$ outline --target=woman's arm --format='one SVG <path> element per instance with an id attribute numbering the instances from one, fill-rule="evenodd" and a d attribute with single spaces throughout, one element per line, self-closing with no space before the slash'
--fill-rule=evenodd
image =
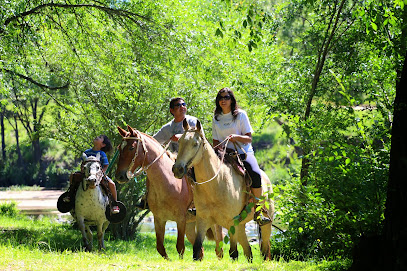
<path id="1" fill-rule="evenodd" d="M 252 137 L 251 133 L 245 133 L 247 134 L 243 135 L 232 134 L 228 136 L 230 141 L 233 142 L 240 142 L 245 144 L 253 142 L 252 141 Z"/>

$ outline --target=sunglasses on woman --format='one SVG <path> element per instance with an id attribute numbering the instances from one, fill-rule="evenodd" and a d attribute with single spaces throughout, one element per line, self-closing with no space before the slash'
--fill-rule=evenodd
<path id="1" fill-rule="evenodd" d="M 224 96 L 220 96 L 219 101 L 226 100 L 230 100 L 231 98 L 231 96 L 230 95 L 226 95 Z"/>

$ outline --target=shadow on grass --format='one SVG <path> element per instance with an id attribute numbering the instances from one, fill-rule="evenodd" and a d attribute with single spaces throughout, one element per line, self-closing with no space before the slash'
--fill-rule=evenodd
<path id="1" fill-rule="evenodd" d="M 46 252 L 61 252 L 68 251 L 77 252 L 84 251 L 82 244 L 82 237 L 80 232 L 75 224 L 62 224 L 54 222 L 30 221 L 26 225 L 22 226 L 4 227 L 0 227 L 0 244 L 8 246 L 19 247 L 23 246 L 29 249 L 37 249 Z M 110 225 L 105 234 L 105 238 L 106 252 L 122 253 L 125 254 L 141 251 L 147 251 L 152 254 L 156 253 L 156 239 L 154 233 L 137 233 L 132 239 L 127 241 L 115 239 L 113 235 L 110 231 Z M 176 236 L 165 235 L 165 248 L 169 254 L 177 255 L 176 248 Z M 211 253 L 215 253 L 215 242 L 205 240 L 205 251 Z M 98 251 L 97 237 L 95 227 L 91 227 L 93 235 L 93 250 Z M 185 238 L 186 251 L 192 251 L 192 246 Z"/>

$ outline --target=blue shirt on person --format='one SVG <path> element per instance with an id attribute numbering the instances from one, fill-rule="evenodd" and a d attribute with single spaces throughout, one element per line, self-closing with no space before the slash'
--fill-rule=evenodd
<path id="1" fill-rule="evenodd" d="M 100 150 L 101 151 L 94 150 L 91 148 L 89 149 L 84 151 L 84 152 L 88 158 L 90 156 L 94 156 L 96 157 L 98 152 L 100 155 L 100 161 L 103 167 L 104 166 L 109 165 L 108 159 L 107 156 L 105 152 Z"/>

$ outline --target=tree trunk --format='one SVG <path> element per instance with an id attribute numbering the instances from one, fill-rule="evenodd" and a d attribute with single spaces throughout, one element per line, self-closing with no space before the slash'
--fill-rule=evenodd
<path id="1" fill-rule="evenodd" d="M 318 60 L 315 69 L 312 82 L 311 89 L 307 99 L 307 104 L 305 112 L 303 118 L 304 121 L 307 121 L 309 117 L 311 112 L 312 102 L 317 92 L 317 88 L 320 77 L 327 57 L 330 49 L 332 40 L 335 35 L 338 28 L 339 20 L 344 6 L 347 0 L 342 0 L 338 8 L 333 11 L 331 19 L 326 31 L 324 41 L 319 51 Z M 309 173 L 310 161 L 307 156 L 310 152 L 309 146 L 303 146 L 304 154 L 302 161 L 300 176 L 303 185 L 306 186 Z M 332 30 L 329 32 L 330 28 Z"/>
<path id="2" fill-rule="evenodd" d="M 387 197 L 385 215 L 384 232 L 383 236 L 385 241 L 385 244 L 388 248 L 385 254 L 387 262 L 386 265 L 391 270 L 407 270 L 407 185 L 405 171 L 407 167 L 407 141 L 406 143 L 407 134 L 407 54 L 406 54 L 400 80 L 396 92 L 396 96 L 394 106 L 394 118 L 392 130 L 392 136 L 390 157 L 389 180 L 387 191 Z"/>
<path id="3" fill-rule="evenodd" d="M 16 145 L 16 149 L 18 157 L 18 158 L 17 162 L 19 166 L 23 166 L 24 165 L 24 161 L 22 156 L 19 144 L 19 136 L 18 125 L 17 116 L 14 116 L 15 124 L 15 133 Z"/>
<path id="4" fill-rule="evenodd" d="M 31 136 L 32 138 L 32 142 L 34 158 L 34 163 L 40 163 L 41 161 L 41 153 L 39 137 L 39 129 L 40 121 L 38 118 L 37 107 L 38 109 L 38 98 L 35 98 L 31 104 L 32 108 L 33 126 L 33 132 Z"/>
<path id="5" fill-rule="evenodd" d="M 405 172 L 407 167 L 407 141 L 406 143 L 407 134 L 407 52 L 406 52 L 400 80 L 397 85 L 396 90 L 396 95 L 394 103 L 394 116 L 392 130 L 389 176 L 385 214 L 384 227 L 382 235 L 374 237 L 362 237 L 359 244 L 355 248 L 354 261 L 351 270 L 387 270 L 396 271 L 407 270 L 407 185 Z"/>
<path id="6" fill-rule="evenodd" d="M 4 116 L 3 107 L 2 110 L 0 114 L 0 120 L 1 130 L 1 134 L 2 146 L 1 144 L 2 150 L 2 156 L 4 162 L 6 159 L 6 152 L 5 147 L 6 149 L 5 138 L 5 131 L 4 120 Z"/>

